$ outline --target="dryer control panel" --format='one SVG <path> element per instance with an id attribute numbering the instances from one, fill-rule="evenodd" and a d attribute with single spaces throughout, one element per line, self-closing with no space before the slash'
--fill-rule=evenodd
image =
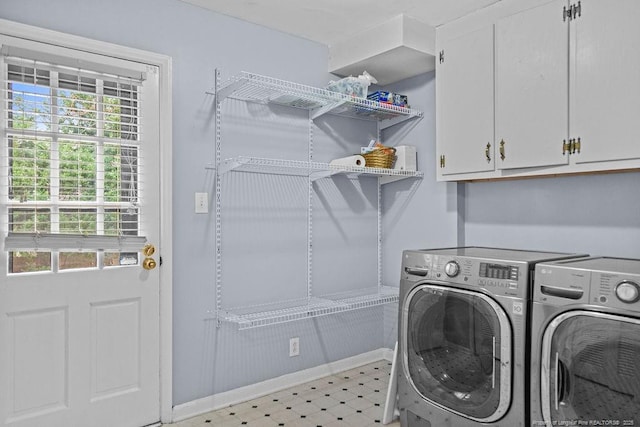
<path id="1" fill-rule="evenodd" d="M 591 277 L 591 289 L 590 302 L 591 304 L 617 308 L 625 310 L 632 310 L 636 312 L 640 312 L 640 277 L 621 274 L 598 272 L 592 272 Z"/>
<path id="2" fill-rule="evenodd" d="M 640 260 L 594 257 L 553 263 L 537 264 L 533 299 L 542 303 L 557 305 L 580 304 L 625 310 L 640 313 Z"/>

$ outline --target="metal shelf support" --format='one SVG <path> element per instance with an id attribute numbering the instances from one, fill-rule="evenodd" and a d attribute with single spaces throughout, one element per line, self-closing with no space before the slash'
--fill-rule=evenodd
<path id="1" fill-rule="evenodd" d="M 313 136 L 314 121 L 326 114 L 336 115 L 377 122 L 379 140 L 382 130 L 411 119 L 421 119 L 424 113 L 407 108 L 385 104 L 362 98 L 351 97 L 326 90 L 245 72 L 224 82 L 220 81 L 220 71 L 215 69 L 215 92 L 206 92 L 215 96 L 215 160 L 213 164 L 206 164 L 205 169 L 215 171 L 215 240 L 216 244 L 215 311 L 209 311 L 205 320 L 216 320 L 218 328 L 224 322 L 237 325 L 238 329 L 249 329 L 392 303 L 399 300 L 398 287 L 382 286 L 382 200 L 381 185 L 401 179 L 424 177 L 422 172 L 338 165 L 315 162 L 313 158 Z M 222 256 L 222 191 L 221 180 L 224 175 L 234 171 L 239 172 L 277 174 L 308 177 L 308 213 L 307 294 L 300 302 L 285 301 L 258 307 L 226 308 L 222 300 L 223 273 Z M 378 274 L 376 287 L 341 295 L 314 297 L 312 292 L 313 278 L 312 270 L 313 242 L 312 212 L 313 202 L 313 181 L 337 174 L 352 176 L 369 176 L 377 179 L 378 216 L 377 223 L 378 246 L 377 251 Z M 222 160 L 221 111 L 222 102 L 228 98 L 265 104 L 270 103 L 308 110 L 309 117 L 308 160 L 304 161 L 250 157 L 238 157 Z"/>

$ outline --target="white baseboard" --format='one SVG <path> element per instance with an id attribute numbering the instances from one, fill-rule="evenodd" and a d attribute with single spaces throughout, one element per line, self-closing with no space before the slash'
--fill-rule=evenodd
<path id="1" fill-rule="evenodd" d="M 292 373 L 258 383 L 246 386 L 209 396 L 175 406 L 172 413 L 173 423 L 212 411 L 257 398 L 294 386 L 370 363 L 381 360 L 391 361 L 393 357 L 393 349 L 382 348 L 365 353 L 323 365 Z"/>
<path id="2" fill-rule="evenodd" d="M 387 348 L 383 348 L 379 350 L 382 352 L 382 359 L 386 360 L 390 362 L 393 362 L 394 354 L 394 349 Z"/>

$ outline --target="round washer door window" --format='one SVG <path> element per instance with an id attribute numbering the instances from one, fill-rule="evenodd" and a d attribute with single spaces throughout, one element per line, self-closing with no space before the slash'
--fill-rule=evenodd
<path id="1" fill-rule="evenodd" d="M 511 391 L 511 328 L 506 314 L 496 301 L 481 293 L 427 284 L 415 288 L 408 296 L 403 307 L 402 339 L 404 344 L 403 365 L 404 372 L 417 392 L 425 399 L 450 411 L 476 421 L 491 422 L 500 419 L 509 408 Z"/>
<path id="2" fill-rule="evenodd" d="M 595 421 L 610 423 L 598 425 L 631 425 L 640 421 L 640 320 L 623 316 L 579 310 L 562 313 L 551 322 L 543 335 L 542 356 L 541 398 L 544 420 L 557 425 L 569 422 L 591 423 Z"/>

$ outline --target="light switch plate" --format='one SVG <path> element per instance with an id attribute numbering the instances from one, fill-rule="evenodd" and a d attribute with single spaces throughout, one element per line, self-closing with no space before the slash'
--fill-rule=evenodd
<path id="1" fill-rule="evenodd" d="M 208 193 L 197 193 L 199 192 L 195 193 L 195 213 L 205 214 L 208 213 Z"/>

